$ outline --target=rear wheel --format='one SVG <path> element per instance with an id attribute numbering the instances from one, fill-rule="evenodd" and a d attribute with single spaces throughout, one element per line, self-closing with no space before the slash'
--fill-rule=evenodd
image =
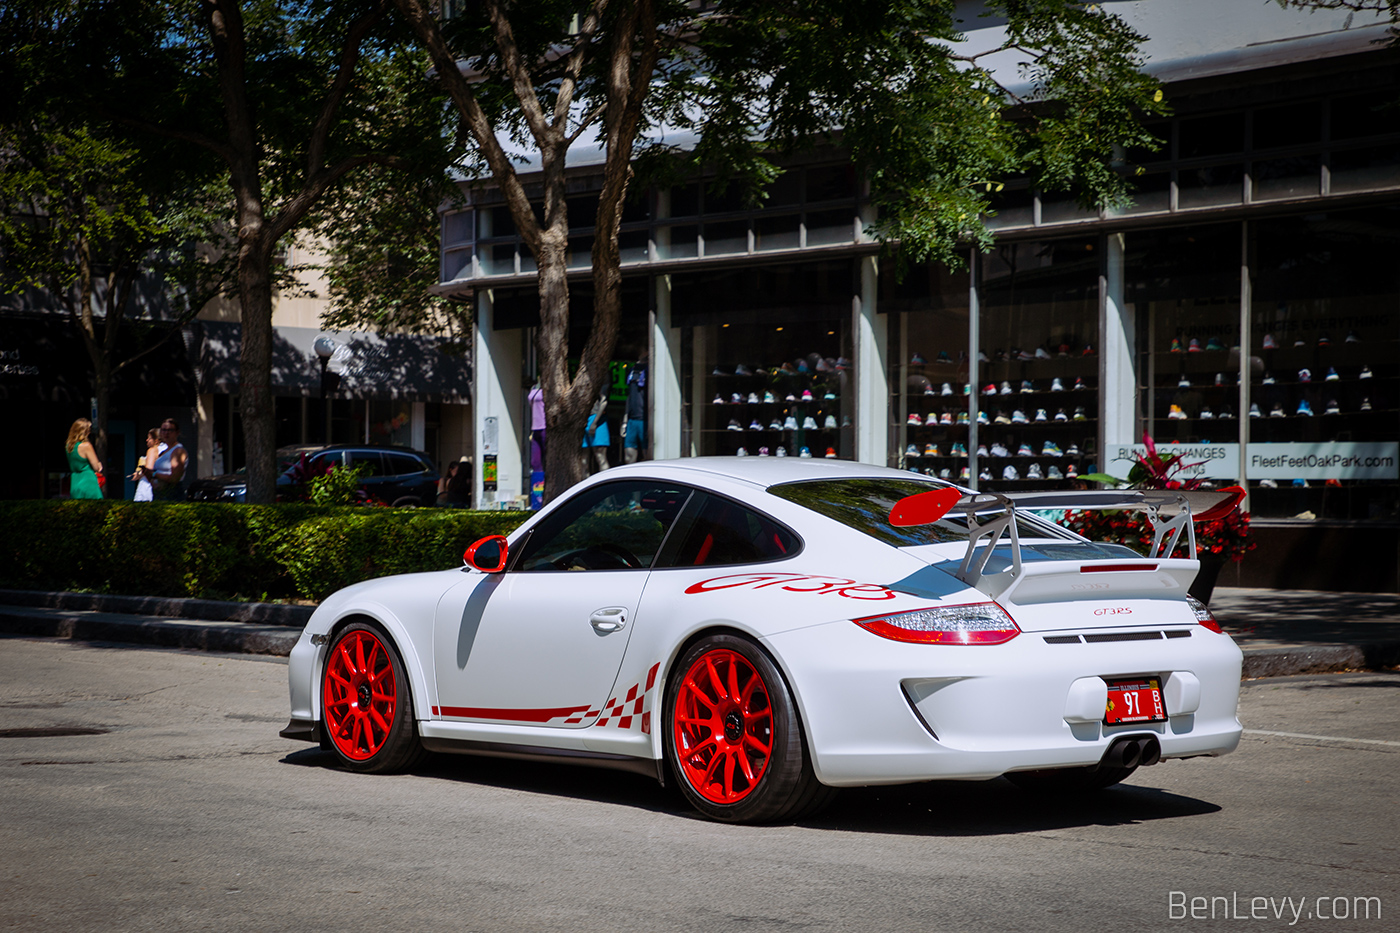
<path id="1" fill-rule="evenodd" d="M 401 659 L 386 633 L 375 624 L 351 623 L 338 633 L 328 653 L 322 683 L 323 731 L 336 755 L 348 769 L 369 773 L 393 772 L 410 767 L 422 758 L 425 752 L 417 735 L 409 683 Z"/>
<path id="2" fill-rule="evenodd" d="M 1015 772 L 1006 773 L 1005 778 L 1024 790 L 1040 793 L 1084 793 L 1103 789 L 1121 782 L 1136 770 L 1136 766 L 1128 768 L 1099 766 Z"/>
<path id="3" fill-rule="evenodd" d="M 781 674 L 768 656 L 752 643 L 734 636 L 720 635 L 702 639 L 684 653 L 673 670 L 667 694 L 664 738 L 667 758 L 688 801 L 705 815 L 724 822 L 756 822 L 788 820 L 811 814 L 829 802 L 835 792 L 816 780 L 808 757 L 795 704 Z"/>

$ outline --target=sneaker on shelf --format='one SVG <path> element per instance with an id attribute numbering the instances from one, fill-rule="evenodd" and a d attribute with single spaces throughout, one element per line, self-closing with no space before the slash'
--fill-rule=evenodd
<path id="1" fill-rule="evenodd" d="M 1191 353 L 1198 353 L 1203 351 L 1198 339 L 1191 338 L 1188 345 L 1187 351 Z"/>
<path id="2" fill-rule="evenodd" d="M 988 446 L 984 444 L 979 444 L 977 451 L 977 456 L 980 458 L 985 458 L 989 456 Z"/>
<path id="3" fill-rule="evenodd" d="M 944 410 L 940 415 L 938 421 L 939 425 L 952 425 L 954 422 L 952 412 Z"/>
<path id="4" fill-rule="evenodd" d="M 1178 388 L 1187 388 L 1191 387 L 1191 383 L 1189 377 L 1184 373 L 1180 375 L 1178 382 Z"/>
<path id="5" fill-rule="evenodd" d="M 1003 411 L 997 408 L 993 422 L 996 424 L 1010 424 L 1012 419 Z"/>
<path id="6" fill-rule="evenodd" d="M 991 456 L 1001 458 L 1005 458 L 1010 456 L 1009 451 L 1005 446 L 1000 443 L 994 443 L 990 449 Z"/>
<path id="7" fill-rule="evenodd" d="M 1053 420 L 1057 422 L 1069 421 L 1069 417 L 1064 409 L 1058 409 Z"/>
<path id="8" fill-rule="evenodd" d="M 841 426 L 843 428 L 852 426 L 852 424 L 850 416 L 843 416 Z"/>
<path id="9" fill-rule="evenodd" d="M 786 457 L 787 455 L 786 446 L 778 446 L 775 455 L 778 457 Z"/>
<path id="10" fill-rule="evenodd" d="M 1028 443 L 1022 443 L 1018 449 L 1017 456 L 1024 457 L 1029 457 L 1034 456 L 1033 450 Z"/>
<path id="11" fill-rule="evenodd" d="M 983 468 L 979 473 L 979 480 L 985 482 L 993 480 L 993 476 L 989 469 Z"/>
<path id="12" fill-rule="evenodd" d="M 812 456 L 810 449 L 805 446 L 800 448 L 799 457 L 802 458 L 811 458 Z"/>
<path id="13" fill-rule="evenodd" d="M 744 447 L 739 447 L 736 453 L 736 456 L 741 457 L 745 457 L 749 456 L 747 449 Z"/>
<path id="14" fill-rule="evenodd" d="M 769 447 L 760 447 L 758 452 L 758 456 L 763 457 L 769 456 Z"/>
<path id="15" fill-rule="evenodd" d="M 797 365 L 796 371 L 800 374 L 810 373 L 811 369 L 807 361 L 805 358 L 796 361 Z"/>
<path id="16" fill-rule="evenodd" d="M 950 448 L 950 456 L 966 458 L 968 455 L 965 445 L 960 442 L 955 442 Z"/>
<path id="17" fill-rule="evenodd" d="M 824 455 L 825 458 L 832 459 L 837 458 L 837 453 L 833 447 L 828 447 Z"/>
<path id="18" fill-rule="evenodd" d="M 985 396 L 995 396 L 997 393 L 997 388 L 995 384 L 988 383 L 984 388 L 982 394 Z"/>
<path id="19" fill-rule="evenodd" d="M 1300 401 L 1296 411 L 1296 416 L 1312 417 L 1314 414 L 1309 403 L 1306 399 Z"/>
<path id="20" fill-rule="evenodd" d="M 1262 384 L 1267 385 L 1275 384 L 1275 380 L 1271 372 L 1266 371 L 1262 378 Z"/>
<path id="21" fill-rule="evenodd" d="M 776 399 L 771 391 L 766 391 L 763 398 L 763 403 L 775 403 Z"/>
<path id="22" fill-rule="evenodd" d="M 1069 448 L 1065 449 L 1064 456 L 1075 457 L 1080 456 L 1080 450 L 1077 443 L 1072 443 Z"/>
<path id="23" fill-rule="evenodd" d="M 1076 377 L 1073 389 L 1075 391 L 1081 391 L 1086 389 L 1087 387 L 1082 378 Z"/>
<path id="24" fill-rule="evenodd" d="M 1065 477 L 1068 479 L 1074 479 L 1078 477 L 1078 473 L 1075 465 L 1072 463 L 1067 466 Z"/>
<path id="25" fill-rule="evenodd" d="M 717 365 L 712 371 L 711 376 L 727 376 L 731 374 L 724 371 Z"/>
<path id="26" fill-rule="evenodd" d="M 790 402 L 796 402 L 797 398 L 795 394 L 789 392 L 785 397 L 785 401 Z"/>
<path id="27" fill-rule="evenodd" d="M 1081 356 L 1090 356 L 1094 355 L 1094 351 L 1091 345 L 1086 344 L 1081 352 Z"/>
<path id="28" fill-rule="evenodd" d="M 738 364 L 735 368 L 735 376 L 752 376 L 753 372 L 745 364 Z"/>
<path id="29" fill-rule="evenodd" d="M 1046 410 L 1042 408 L 1036 410 L 1033 421 L 1038 422 L 1046 422 L 1048 418 Z"/>
<path id="30" fill-rule="evenodd" d="M 1050 353 L 1044 347 L 1038 347 L 1034 352 L 1034 358 L 1037 359 L 1048 360 L 1052 358 Z"/>
<path id="31" fill-rule="evenodd" d="M 1362 401 L 1359 407 L 1359 411 L 1369 411 L 1373 410 L 1370 398 L 1366 396 Z"/>
<path id="32" fill-rule="evenodd" d="M 1024 362 L 1032 360 L 1035 358 L 1033 354 L 1018 348 L 1013 348 L 1011 354 L 1013 359 Z"/>
<path id="33" fill-rule="evenodd" d="M 1003 361 L 1007 359 L 1007 354 L 1003 349 L 997 348 L 993 354 L 994 361 Z M 1017 351 L 1013 348 L 1012 352 L 1013 358 L 1016 352 Z"/>
<path id="34" fill-rule="evenodd" d="M 1188 417 L 1180 406 L 1174 404 L 1170 406 L 1167 418 L 1171 420 L 1184 420 Z"/>
<path id="35" fill-rule="evenodd" d="M 941 456 L 938 447 L 932 443 L 926 444 L 923 452 L 923 456 L 928 457 L 937 457 Z"/>
<path id="36" fill-rule="evenodd" d="M 908 416 L 906 420 L 907 425 L 912 426 L 922 426 L 922 420 L 918 414 L 911 412 Z"/>
<path id="37" fill-rule="evenodd" d="M 1348 332 L 1344 342 L 1347 343 L 1360 343 L 1360 338 L 1356 331 L 1353 330 Z"/>
<path id="38" fill-rule="evenodd" d="M 965 396 L 970 396 L 972 393 L 972 387 L 970 383 L 964 383 L 962 393 Z"/>
<path id="39" fill-rule="evenodd" d="M 991 423 L 988 415 L 984 409 L 978 412 L 977 423 L 981 425 L 988 425 Z"/>
<path id="40" fill-rule="evenodd" d="M 1031 480 L 1039 480 L 1044 478 L 1039 463 L 1033 463 L 1027 468 L 1026 479 Z"/>
<path id="41" fill-rule="evenodd" d="M 1063 452 L 1058 445 L 1050 441 L 1045 441 L 1042 447 L 1041 456 L 1046 457 L 1053 457 L 1058 458 L 1064 456 Z"/>
<path id="42" fill-rule="evenodd" d="M 747 397 L 747 402 L 750 404 L 759 404 L 759 399 L 756 393 L 750 393 Z"/>
<path id="43" fill-rule="evenodd" d="M 798 425 L 795 416 L 790 415 L 785 418 L 782 429 L 787 430 L 794 431 L 798 429 Z"/>
<path id="44" fill-rule="evenodd" d="M 1216 417 L 1209 406 L 1204 406 L 1197 417 L 1203 420 L 1212 420 Z"/>
<path id="45" fill-rule="evenodd" d="M 1311 383 L 1311 371 L 1307 368 L 1299 369 L 1298 376 L 1298 383 Z"/>
<path id="46" fill-rule="evenodd" d="M 1057 355 L 1060 357 L 1068 357 L 1071 348 L 1068 343 L 1060 343 L 1057 348 Z"/>
<path id="47" fill-rule="evenodd" d="M 743 429 L 739 422 L 732 418 L 728 423 L 727 430 L 732 431 L 742 431 Z"/>
<path id="48" fill-rule="evenodd" d="M 956 424 L 968 424 L 970 419 L 967 411 L 958 411 L 956 418 Z"/>
<path id="49" fill-rule="evenodd" d="M 721 395 L 717 394 L 713 400 L 712 404 L 719 405 L 725 404 L 725 401 Z"/>
<path id="50" fill-rule="evenodd" d="M 1273 417 L 1281 418 L 1286 417 L 1286 413 L 1283 409 L 1281 405 L 1276 403 L 1270 412 L 1268 417 L 1275 418 Z"/>
<path id="51" fill-rule="evenodd" d="M 1258 418 L 1262 416 L 1259 407 L 1257 403 L 1251 403 L 1248 413 L 1248 418 Z"/>
<path id="52" fill-rule="evenodd" d="M 911 364 L 916 365 L 925 365 L 929 361 L 920 353 L 916 352 L 912 354 L 911 360 Z"/>
<path id="53" fill-rule="evenodd" d="M 1013 390 L 1009 381 L 1003 381 L 998 394 L 1005 395 L 1013 394 Z"/>
<path id="54" fill-rule="evenodd" d="M 1169 352 L 1174 353 L 1179 353 L 1183 352 L 1183 348 L 1179 339 L 1177 338 L 1173 338 L 1169 348 Z"/>
<path id="55" fill-rule="evenodd" d="M 905 454 L 906 458 L 917 458 L 919 455 L 918 447 L 914 444 L 909 444 L 906 448 Z"/>
<path id="56" fill-rule="evenodd" d="M 1265 334 L 1263 338 L 1262 348 L 1266 350 L 1277 349 L 1277 343 L 1272 334 Z"/>
<path id="57" fill-rule="evenodd" d="M 1340 377 L 1335 368 L 1329 366 L 1327 373 L 1325 374 L 1324 381 L 1339 381 Z"/>
<path id="58" fill-rule="evenodd" d="M 829 389 L 823 394 L 823 399 L 828 401 L 835 400 L 837 397 L 835 393 Z"/>
<path id="59" fill-rule="evenodd" d="M 1222 386 L 1226 385 L 1225 381 L 1225 377 L 1223 373 L 1218 372 L 1215 376 L 1214 386 Z"/>
<path id="60" fill-rule="evenodd" d="M 951 396 L 955 394 L 950 383 L 946 382 L 942 384 L 940 394 L 943 396 Z"/>
<path id="61" fill-rule="evenodd" d="M 1028 423 L 1028 419 L 1024 412 L 1024 411 L 1018 409 L 1013 411 L 1010 421 L 1014 424 L 1024 424 Z"/>
<path id="62" fill-rule="evenodd" d="M 762 431 L 763 427 L 759 421 L 755 420 L 752 420 L 747 430 L 754 431 Z"/>
<path id="63" fill-rule="evenodd" d="M 1259 482 L 1259 486 L 1263 488 L 1277 488 L 1278 485 L 1276 481 L 1272 479 L 1264 479 Z"/>
<path id="64" fill-rule="evenodd" d="M 824 417 L 823 430 L 837 430 L 837 422 L 834 415 L 829 414 Z"/>
<path id="65" fill-rule="evenodd" d="M 1072 418 L 1073 421 L 1084 421 L 1088 420 L 1086 411 L 1084 407 L 1080 406 L 1075 409 Z"/>
<path id="66" fill-rule="evenodd" d="M 1016 481 L 1021 478 L 1018 469 L 1012 464 L 1007 464 L 1002 471 L 1002 478 L 1006 481 Z"/>
<path id="67" fill-rule="evenodd" d="M 990 359 L 987 354 L 985 350 L 979 350 L 978 355 L 978 361 L 983 363 L 990 362 Z"/>
<path id="68" fill-rule="evenodd" d="M 1064 475 L 1057 465 L 1051 464 L 1048 468 L 1046 474 L 1046 478 L 1052 480 L 1060 480 L 1064 478 Z"/>
<path id="69" fill-rule="evenodd" d="M 1050 387 L 1050 391 L 1055 392 L 1065 391 L 1063 385 L 1059 377 L 1054 377 Z"/>
<path id="70" fill-rule="evenodd" d="M 1294 348 L 1300 348 L 1306 346 L 1306 341 L 1300 337 L 1301 338 L 1296 339 L 1293 344 Z"/>
<path id="71" fill-rule="evenodd" d="M 770 424 L 768 429 L 774 431 L 779 431 L 783 430 L 783 424 L 775 417 Z"/>
<path id="72" fill-rule="evenodd" d="M 1322 347 L 1330 346 L 1330 336 L 1324 332 L 1317 338 L 1317 346 Z"/>
<path id="73" fill-rule="evenodd" d="M 801 400 L 804 402 L 810 402 L 815 401 L 812 392 L 808 389 L 804 389 L 801 396 Z"/>
<path id="74" fill-rule="evenodd" d="M 966 481 L 970 479 L 970 471 L 969 467 L 964 466 L 961 470 L 959 474 L 959 480 Z"/>
<path id="75" fill-rule="evenodd" d="M 1336 415 L 1341 413 L 1341 411 L 1337 400 L 1332 399 L 1328 401 L 1324 414 L 1325 415 Z"/>
<path id="76" fill-rule="evenodd" d="M 1359 379 L 1366 379 L 1373 378 L 1373 374 L 1372 371 L 1368 365 L 1363 365 L 1363 366 L 1358 376 Z"/>
<path id="77" fill-rule="evenodd" d="M 952 474 L 950 469 L 946 467 L 943 468 L 938 471 L 938 477 L 945 480 L 950 479 Z"/>
<path id="78" fill-rule="evenodd" d="M 817 430 L 818 426 L 816 420 L 810 415 L 804 418 L 802 426 L 804 430 Z"/>
<path id="79" fill-rule="evenodd" d="M 1208 351 L 1224 351 L 1226 348 L 1222 341 L 1216 337 L 1209 338 L 1205 348 Z"/>
<path id="80" fill-rule="evenodd" d="M 1022 381 L 1020 391 L 1022 393 L 1034 393 L 1038 390 L 1036 390 L 1032 381 L 1028 379 Z"/>

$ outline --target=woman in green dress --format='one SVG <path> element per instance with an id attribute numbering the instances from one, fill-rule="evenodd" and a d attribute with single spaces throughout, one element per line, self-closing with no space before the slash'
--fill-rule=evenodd
<path id="1" fill-rule="evenodd" d="M 98 478 L 104 469 L 89 439 L 91 421 L 85 418 L 78 418 L 71 426 L 65 447 L 71 474 L 70 489 L 70 499 L 103 499 L 103 494 Z"/>

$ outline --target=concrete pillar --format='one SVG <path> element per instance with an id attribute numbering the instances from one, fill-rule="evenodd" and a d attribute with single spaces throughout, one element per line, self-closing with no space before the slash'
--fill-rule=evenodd
<path id="1" fill-rule="evenodd" d="M 885 316 L 877 314 L 878 274 L 878 259 L 875 255 L 858 259 L 860 272 L 859 293 L 853 297 L 853 328 L 855 347 L 856 423 L 856 444 L 855 457 L 857 461 L 883 466 L 888 464 L 888 407 L 889 403 L 888 362 L 888 323 Z"/>
<path id="2" fill-rule="evenodd" d="M 424 450 L 426 443 L 426 402 L 411 402 L 410 436 L 410 446 L 417 450 Z"/>
<path id="3" fill-rule="evenodd" d="M 655 310 L 651 317 L 648 386 L 649 420 L 648 428 L 654 459 L 672 459 L 682 456 L 682 390 L 680 377 L 681 367 L 681 330 L 672 325 L 671 287 L 670 276 L 662 275 L 655 278 Z"/>
<path id="4" fill-rule="evenodd" d="M 1137 413 L 1138 407 L 1136 366 L 1134 353 L 1136 336 L 1135 310 L 1125 301 L 1125 267 L 1123 234 L 1108 234 L 1100 283 L 1100 392 L 1102 411 L 1100 450 L 1105 452 L 1113 446 L 1138 443 Z M 1104 470 L 1107 465 L 1106 455 L 1101 455 L 1099 467 Z"/>
<path id="5" fill-rule="evenodd" d="M 521 453 L 522 420 L 526 415 L 522 382 L 522 330 L 493 330 L 494 310 L 492 291 L 485 290 L 478 294 L 477 321 L 473 330 L 473 414 L 476 452 L 473 483 L 474 501 L 477 508 L 493 508 L 496 502 L 508 502 L 529 489 Z M 493 449 L 496 457 L 497 489 L 489 492 L 483 488 L 483 473 L 486 457 Z"/>
<path id="6" fill-rule="evenodd" d="M 212 475 L 211 471 L 214 463 L 213 451 L 214 439 L 214 395 L 210 393 L 201 393 L 196 396 L 195 417 L 195 454 L 196 474 L 200 477 Z M 139 448 L 143 453 L 145 449 L 145 437 L 144 429 L 138 438 Z"/>

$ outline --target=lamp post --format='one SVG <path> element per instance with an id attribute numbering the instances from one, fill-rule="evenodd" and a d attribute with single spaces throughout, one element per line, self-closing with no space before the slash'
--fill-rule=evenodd
<path id="1" fill-rule="evenodd" d="M 313 349 L 320 361 L 320 393 L 323 400 L 324 413 L 323 436 L 323 441 L 326 445 L 331 443 L 331 409 L 327 389 L 328 364 L 340 345 L 330 336 L 322 334 L 314 340 Z"/>

